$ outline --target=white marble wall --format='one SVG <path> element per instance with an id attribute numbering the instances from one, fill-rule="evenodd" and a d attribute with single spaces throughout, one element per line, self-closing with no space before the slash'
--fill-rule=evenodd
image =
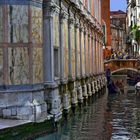
<path id="1" fill-rule="evenodd" d="M 42 52 L 43 54 L 42 48 L 33 48 L 33 83 L 39 83 L 43 82 L 43 57 L 41 56 L 43 56 Z"/>
<path id="2" fill-rule="evenodd" d="M 11 43 L 17 43 L 19 42 L 28 43 L 29 36 L 28 29 L 29 31 L 28 18 L 28 7 L 26 6 L 19 6 L 11 5 L 13 6 L 8 6 L 8 42 Z"/>
<path id="3" fill-rule="evenodd" d="M 31 9 L 31 14 L 32 12 L 31 16 L 31 20 L 32 32 L 32 43 L 35 44 L 42 44 L 43 40 L 42 25 L 43 27 L 42 18 L 42 9 L 37 7 L 32 6 Z"/>

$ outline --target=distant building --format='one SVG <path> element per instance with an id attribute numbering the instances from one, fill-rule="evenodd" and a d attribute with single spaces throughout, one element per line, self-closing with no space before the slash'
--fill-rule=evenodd
<path id="1" fill-rule="evenodd" d="M 104 35 L 104 58 L 106 58 L 110 56 L 111 44 L 110 28 L 110 0 L 102 0 L 101 4 L 101 8 L 102 20 L 102 24 Z"/>
<path id="2" fill-rule="evenodd" d="M 125 42 L 126 38 L 126 13 L 120 10 L 118 11 L 111 11 L 110 13 L 111 29 L 111 47 L 112 49 L 117 51 L 121 51 L 126 49 L 126 40 Z"/>
<path id="3" fill-rule="evenodd" d="M 136 55 L 134 54 L 139 53 L 140 55 L 140 38 L 139 40 L 140 36 L 140 1 L 138 0 L 127 0 L 127 43 L 129 47 L 129 51 L 131 55 Z"/>

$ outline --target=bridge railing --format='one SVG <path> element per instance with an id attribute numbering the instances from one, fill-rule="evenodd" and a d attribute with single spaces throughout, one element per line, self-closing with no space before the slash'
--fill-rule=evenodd
<path id="1" fill-rule="evenodd" d="M 120 69 L 120 70 L 125 69 L 133 69 L 138 70 L 138 69 L 140 65 L 139 61 L 137 60 L 139 59 L 112 59 L 104 61 L 104 68 L 107 69 L 108 68 L 112 71 L 110 72 L 117 71 Z"/>

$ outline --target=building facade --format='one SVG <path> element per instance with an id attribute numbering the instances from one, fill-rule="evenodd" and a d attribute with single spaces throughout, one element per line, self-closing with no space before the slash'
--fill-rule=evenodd
<path id="1" fill-rule="evenodd" d="M 103 49 L 104 59 L 108 59 L 110 57 L 111 53 L 111 38 L 110 23 L 110 0 L 102 0 L 101 5 L 101 10 L 102 24 L 103 31 L 104 35 L 103 42 L 104 42 Z"/>
<path id="2" fill-rule="evenodd" d="M 110 30 L 110 0 L 105 0 L 107 1 L 103 0 L 102 1 L 101 5 L 102 9 L 101 8 L 102 15 L 101 13 L 102 17 L 102 25 L 104 28 L 104 36 L 105 34 L 104 44 L 106 48 L 110 49 L 111 45 Z"/>
<path id="3" fill-rule="evenodd" d="M 140 1 L 138 0 L 127 0 L 127 42 L 129 51 L 132 56 L 135 56 L 135 53 L 139 53 L 140 55 L 140 38 L 139 40 L 140 36 Z"/>
<path id="4" fill-rule="evenodd" d="M 54 116 L 55 120 L 61 118 L 63 111 L 68 112 L 71 106 L 75 106 L 79 103 L 101 90 L 105 85 L 105 77 L 104 77 L 102 41 L 103 35 L 101 24 L 101 0 L 55 0 L 23 0 L 19 1 L 15 0 L 2 0 L 0 3 L 0 58 L 0 89 L 0 115 L 4 118 L 12 118 L 35 121 L 42 121 L 48 118 L 49 115 Z"/>
<path id="5" fill-rule="evenodd" d="M 120 10 L 118 11 L 112 11 L 110 12 L 111 28 L 111 48 L 116 51 L 121 51 L 121 52 L 125 50 L 126 50 L 126 13 Z"/>

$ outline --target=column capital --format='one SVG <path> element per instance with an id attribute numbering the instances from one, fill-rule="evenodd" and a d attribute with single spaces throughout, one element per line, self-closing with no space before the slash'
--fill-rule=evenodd
<path id="1" fill-rule="evenodd" d="M 88 31 L 86 25 L 84 28 L 84 35 L 86 35 Z"/>
<path id="2" fill-rule="evenodd" d="M 83 25 L 80 25 L 80 32 L 84 32 L 84 28 Z"/>
<path id="3" fill-rule="evenodd" d="M 45 4 L 43 9 L 44 11 L 44 16 L 45 18 L 49 18 L 54 16 L 54 14 L 59 14 L 60 12 L 60 7 L 53 2 L 46 2 L 46 4 Z"/>
<path id="4" fill-rule="evenodd" d="M 75 22 L 75 28 L 79 28 L 80 26 L 81 25 L 77 22 Z"/>
<path id="5" fill-rule="evenodd" d="M 69 17 L 68 22 L 69 26 L 73 25 L 74 23 L 74 18 L 73 17 Z"/>
<path id="6" fill-rule="evenodd" d="M 68 20 L 68 13 L 64 12 L 66 11 L 61 11 L 59 16 L 61 24 L 64 20 Z"/>

